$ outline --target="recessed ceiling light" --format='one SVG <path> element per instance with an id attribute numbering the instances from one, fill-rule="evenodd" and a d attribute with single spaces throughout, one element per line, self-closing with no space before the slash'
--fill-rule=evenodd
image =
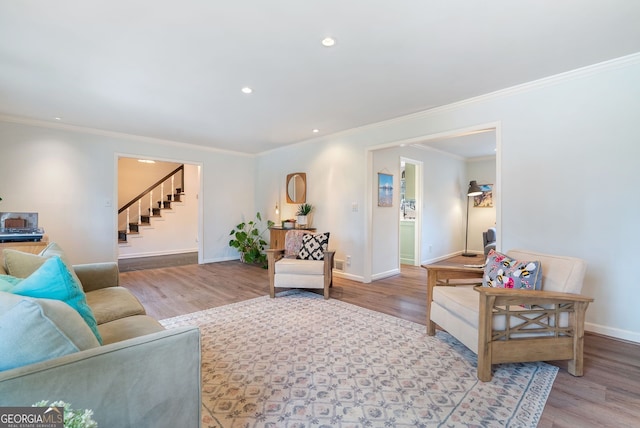
<path id="1" fill-rule="evenodd" d="M 327 47 L 331 47 L 335 45 L 335 39 L 331 37 L 326 37 L 321 42 L 323 46 Z"/>
<path id="2" fill-rule="evenodd" d="M 138 162 L 142 163 L 153 164 L 156 162 L 154 160 L 144 159 L 138 159 Z"/>
<path id="3" fill-rule="evenodd" d="M 313 129 L 312 132 L 314 133 L 318 133 L 319 131 L 319 129 Z"/>
<path id="4" fill-rule="evenodd" d="M 244 87 L 240 90 L 244 93 L 247 94 L 249 94 L 253 92 L 252 88 L 248 87 Z"/>
<path id="5" fill-rule="evenodd" d="M 55 117 L 55 120 L 59 121 L 63 120 L 59 117 Z"/>

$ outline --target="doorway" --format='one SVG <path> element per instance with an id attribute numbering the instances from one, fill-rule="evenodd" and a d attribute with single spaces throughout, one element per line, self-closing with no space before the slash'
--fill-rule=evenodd
<path id="1" fill-rule="evenodd" d="M 201 165 L 172 160 L 146 159 L 124 155 L 116 155 L 117 168 L 116 183 L 118 206 L 117 228 L 119 239 L 122 232 L 127 232 L 124 241 L 118 239 L 117 256 L 118 260 L 129 260 L 136 263 L 146 260 L 154 263 L 165 258 L 169 264 L 183 259 L 192 261 L 197 258 L 197 263 L 202 263 L 201 226 L 201 215 L 202 209 L 199 195 L 201 191 Z"/>
<path id="2" fill-rule="evenodd" d="M 400 265 L 406 265 L 419 266 L 421 261 L 421 234 L 422 212 L 421 208 L 422 196 L 422 162 L 404 157 L 400 157 L 400 206 L 399 231 Z"/>

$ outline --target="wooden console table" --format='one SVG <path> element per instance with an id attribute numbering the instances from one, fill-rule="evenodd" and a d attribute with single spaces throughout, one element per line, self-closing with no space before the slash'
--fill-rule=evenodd
<path id="1" fill-rule="evenodd" d="M 444 286 L 468 284 L 481 284 L 484 269 L 475 267 L 466 267 L 461 264 L 439 265 L 441 264 L 430 264 L 421 266 L 427 270 L 427 293 L 426 318 L 427 334 L 431 336 L 435 335 L 435 325 L 430 319 L 430 309 L 433 298 L 433 290 L 435 286 Z"/>
<path id="2" fill-rule="evenodd" d="M 310 232 L 315 232 L 317 228 L 283 228 L 278 226 L 270 227 L 270 249 L 284 249 L 285 235 L 290 230 L 304 230 Z"/>

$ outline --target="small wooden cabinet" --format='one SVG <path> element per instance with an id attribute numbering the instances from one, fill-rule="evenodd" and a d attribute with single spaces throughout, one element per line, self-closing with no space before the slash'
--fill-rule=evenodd
<path id="1" fill-rule="evenodd" d="M 280 227 L 270 227 L 270 249 L 284 249 L 285 236 L 288 231 L 293 229 L 287 229 Z M 315 232 L 317 228 L 296 228 L 296 230 L 305 230 L 311 232 Z"/>

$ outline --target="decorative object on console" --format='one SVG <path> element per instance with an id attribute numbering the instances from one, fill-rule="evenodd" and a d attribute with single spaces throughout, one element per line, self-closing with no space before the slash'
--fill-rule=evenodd
<path id="1" fill-rule="evenodd" d="M 474 197 L 482 194 L 482 190 L 475 179 L 469 182 L 469 187 L 467 193 L 467 210 L 466 221 L 465 244 L 465 249 L 461 256 L 470 257 L 476 257 L 477 254 L 468 252 L 468 240 L 469 218 L 469 197 Z"/>
<path id="2" fill-rule="evenodd" d="M 312 211 L 314 207 L 310 204 L 305 203 L 300 205 L 299 206 L 296 214 L 297 216 L 297 221 L 298 225 L 303 226 L 307 226 L 311 223 L 307 220 L 309 215 Z"/>
<path id="3" fill-rule="evenodd" d="M 288 174 L 286 180 L 286 194 L 287 202 L 293 204 L 305 203 L 306 201 L 307 184 L 306 179 L 306 173 L 300 172 Z"/>
<path id="4" fill-rule="evenodd" d="M 243 263 L 258 264 L 265 268 L 267 267 L 267 259 L 264 253 L 265 247 L 267 243 L 262 237 L 264 232 L 274 225 L 273 221 L 267 219 L 267 226 L 261 231 L 258 230 L 262 221 L 261 214 L 257 212 L 255 221 L 243 222 L 237 225 L 230 233 L 233 237 L 229 242 L 229 246 L 238 250 L 240 254 L 240 259 Z"/>
<path id="5" fill-rule="evenodd" d="M 287 219 L 282 221 L 282 228 L 285 229 L 292 229 L 294 228 L 296 224 L 296 220 L 294 219 Z"/>

